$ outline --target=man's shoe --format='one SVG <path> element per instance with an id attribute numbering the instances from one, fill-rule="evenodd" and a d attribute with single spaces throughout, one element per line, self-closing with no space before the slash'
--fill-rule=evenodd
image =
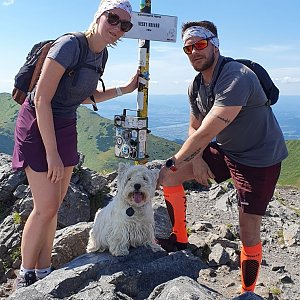
<path id="1" fill-rule="evenodd" d="M 188 247 L 188 243 L 184 243 L 176 242 L 176 246 L 178 250 L 178 251 L 187 249 Z"/>
<path id="2" fill-rule="evenodd" d="M 18 276 L 15 281 L 14 286 L 14 290 L 31 285 L 37 281 L 37 280 L 36 276 L 35 271 L 29 271 L 25 273 L 24 277 Z"/>
<path id="3" fill-rule="evenodd" d="M 181 243 L 176 241 L 177 239 L 175 234 L 173 233 L 166 239 L 157 239 L 157 242 L 165 251 L 170 252 L 174 252 L 187 249 L 188 243 Z"/>

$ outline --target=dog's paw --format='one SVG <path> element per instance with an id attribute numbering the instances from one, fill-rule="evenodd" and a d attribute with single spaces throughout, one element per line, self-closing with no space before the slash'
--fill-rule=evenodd
<path id="1" fill-rule="evenodd" d="M 127 249 L 116 249 L 114 250 L 110 250 L 110 253 L 114 256 L 125 256 L 129 255 L 129 250 Z"/>
<path id="2" fill-rule="evenodd" d="M 153 243 L 154 244 L 150 244 L 149 246 L 153 252 L 163 251 L 163 249 L 159 244 Z"/>
<path id="3" fill-rule="evenodd" d="M 98 247 L 88 245 L 86 249 L 86 253 L 92 253 L 98 251 Z"/>

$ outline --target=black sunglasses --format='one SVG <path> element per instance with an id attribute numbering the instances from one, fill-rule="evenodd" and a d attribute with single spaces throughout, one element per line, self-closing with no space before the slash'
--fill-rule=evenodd
<path id="1" fill-rule="evenodd" d="M 121 26 L 120 27 L 123 32 L 128 32 L 133 26 L 133 25 L 130 21 L 124 20 L 120 20 L 120 18 L 117 14 L 110 12 L 106 12 L 104 13 L 107 17 L 107 20 L 108 24 L 113 25 L 118 25 L 120 22 Z"/>

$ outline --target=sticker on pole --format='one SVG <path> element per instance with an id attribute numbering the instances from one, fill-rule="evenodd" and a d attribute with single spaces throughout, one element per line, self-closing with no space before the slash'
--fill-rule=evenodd
<path id="1" fill-rule="evenodd" d="M 167 42 L 176 42 L 177 32 L 177 16 L 170 16 L 154 14 L 145 13 L 137 12 L 133 12 L 131 20 L 132 24 L 133 22 L 133 26 L 130 31 L 125 33 L 123 37 L 127 38 L 147 40 Z"/>

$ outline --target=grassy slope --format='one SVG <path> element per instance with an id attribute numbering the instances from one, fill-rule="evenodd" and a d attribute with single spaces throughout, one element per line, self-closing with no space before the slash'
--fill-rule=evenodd
<path id="1" fill-rule="evenodd" d="M 78 137 L 79 150 L 85 154 L 85 164 L 86 166 L 99 172 L 106 172 L 116 169 L 116 165 L 121 160 L 114 157 L 113 142 L 114 132 L 114 128 L 111 121 L 101 117 L 85 107 L 80 107 L 78 121 Z M 11 155 L 13 147 L 13 134 L 17 112 L 20 106 L 13 101 L 9 93 L 0 93 L 0 152 L 6 153 Z M 289 157 L 283 162 L 281 175 L 279 181 L 279 185 L 290 185 L 300 188 L 300 140 L 287 141 L 289 153 Z M 149 161 L 156 159 L 165 159 L 177 151 L 180 146 L 173 142 L 152 135 L 148 135 L 148 152 L 150 156 Z"/>
<path id="2" fill-rule="evenodd" d="M 14 140 L 13 138 L 14 134 L 14 129 L 16 116 L 19 108 L 19 105 L 14 102 L 11 98 L 11 95 L 6 93 L 0 93 L 0 152 L 11 154 L 12 152 Z"/>
<path id="3" fill-rule="evenodd" d="M 281 175 L 279 179 L 279 185 L 283 185 L 284 186 L 289 185 L 294 186 L 300 188 L 300 154 L 299 156 L 300 150 L 300 140 L 291 140 L 286 142 L 288 148 L 289 154 L 288 158 L 283 161 Z"/>
<path id="4" fill-rule="evenodd" d="M 78 128 L 78 146 L 80 151 L 86 155 L 85 160 L 85 164 L 86 166 L 99 172 L 107 172 L 115 169 L 120 159 L 114 157 L 114 137 L 115 133 L 112 121 L 101 117 L 97 114 L 85 107 L 79 107 Z M 148 146 L 149 160 L 160 159 L 166 159 L 177 151 L 180 146 L 175 143 L 152 135 L 148 135 Z"/>

